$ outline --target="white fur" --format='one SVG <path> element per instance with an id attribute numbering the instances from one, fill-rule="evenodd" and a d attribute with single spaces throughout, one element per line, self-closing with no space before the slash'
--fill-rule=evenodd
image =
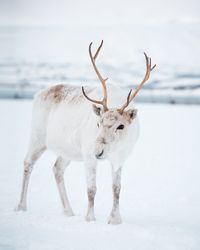
<path id="1" fill-rule="evenodd" d="M 111 108 L 108 112 L 118 115 L 117 121 L 105 118 L 103 112 L 101 116 L 97 116 L 92 109 L 92 103 L 85 99 L 81 92 L 81 87 L 73 87 L 69 85 L 65 85 L 64 98 L 57 102 L 48 96 L 49 89 L 44 90 L 37 94 L 34 100 L 32 122 L 31 136 L 29 148 L 25 160 L 25 165 L 23 185 L 21 197 L 17 210 L 26 210 L 26 197 L 29 178 L 34 164 L 43 152 L 48 148 L 57 154 L 58 158 L 53 168 L 64 210 L 67 215 L 74 215 L 68 200 L 64 184 L 64 170 L 71 160 L 80 161 L 84 161 L 85 165 L 88 193 L 88 211 L 85 220 L 90 221 L 95 219 L 94 212 L 94 198 L 96 191 L 96 166 L 98 161 L 96 157 L 104 149 L 102 157 L 108 159 L 112 166 L 113 180 L 113 208 L 108 221 L 109 223 L 116 224 L 120 223 L 121 219 L 118 206 L 119 200 L 121 169 L 126 159 L 130 153 L 138 137 L 138 120 L 137 116 L 130 124 L 122 117 L 118 114 L 116 108 L 120 108 L 127 98 L 127 93 L 123 92 L 120 88 L 112 85 L 108 85 L 108 90 L 109 102 L 107 106 Z M 89 89 L 89 95 L 97 99 L 101 97 L 101 89 L 86 87 L 86 93 Z M 115 128 L 122 123 L 125 124 L 125 130 L 119 131 Z M 106 139 L 106 144 L 102 143 L 102 138 Z M 97 122 L 100 126 L 98 129 Z"/>

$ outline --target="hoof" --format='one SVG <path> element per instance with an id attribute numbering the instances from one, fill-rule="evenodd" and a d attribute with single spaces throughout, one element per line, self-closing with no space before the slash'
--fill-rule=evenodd
<path id="1" fill-rule="evenodd" d="M 121 217 L 120 216 L 116 217 L 110 216 L 108 219 L 108 224 L 117 225 L 122 223 Z"/>
<path id="2" fill-rule="evenodd" d="M 95 221 L 96 219 L 94 215 L 86 215 L 85 220 L 88 222 Z"/>
<path id="3" fill-rule="evenodd" d="M 74 214 L 72 210 L 64 210 L 64 214 L 69 217 L 74 216 Z"/>
<path id="4" fill-rule="evenodd" d="M 27 209 L 25 205 L 20 204 L 13 210 L 16 211 L 26 211 Z"/>

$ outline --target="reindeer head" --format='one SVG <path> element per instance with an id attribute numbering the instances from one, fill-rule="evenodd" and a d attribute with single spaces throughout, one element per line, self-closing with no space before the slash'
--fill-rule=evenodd
<path id="1" fill-rule="evenodd" d="M 92 43 L 90 43 L 89 48 L 89 53 L 92 64 L 97 75 L 102 85 L 103 91 L 103 99 L 99 101 L 91 98 L 87 96 L 83 87 L 82 86 L 82 91 L 85 98 L 94 103 L 99 104 L 98 106 L 93 104 L 93 109 L 97 117 L 98 134 L 96 139 L 95 146 L 95 154 L 96 158 L 101 159 L 106 157 L 110 151 L 116 151 L 124 144 L 122 143 L 127 137 L 130 126 L 134 121 L 136 117 L 137 113 L 137 109 L 130 109 L 125 111 L 129 104 L 134 98 L 142 87 L 145 82 L 149 79 L 150 73 L 156 66 L 151 67 L 151 58 L 147 57 L 146 53 L 144 53 L 146 62 L 146 72 L 144 77 L 133 94 L 131 89 L 125 103 L 121 108 L 115 108 L 109 109 L 107 105 L 107 95 L 106 80 L 109 78 L 103 78 L 100 73 L 97 67 L 95 62 L 101 48 L 103 44 L 103 39 L 94 56 L 93 57 L 91 50 Z"/>

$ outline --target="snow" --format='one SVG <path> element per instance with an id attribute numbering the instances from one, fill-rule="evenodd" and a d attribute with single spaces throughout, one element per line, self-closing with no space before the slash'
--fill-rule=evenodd
<path id="1" fill-rule="evenodd" d="M 98 46 L 101 40 L 104 39 L 104 45 L 98 59 L 98 65 L 103 75 L 107 76 L 110 82 L 125 88 L 136 87 L 144 76 L 145 69 L 144 50 L 152 59 L 152 63 L 156 63 L 157 66 L 151 75 L 150 79 L 141 92 L 145 93 L 143 97 L 143 101 L 151 101 L 153 95 L 153 102 L 199 103 L 200 97 L 200 76 L 199 72 L 200 62 L 200 48 L 199 44 L 200 40 L 200 20 L 187 22 L 182 20 L 170 20 L 139 23 L 127 23 L 99 24 L 95 22 L 92 24 L 70 24 L 59 27 L 0 26 L 0 97 L 9 98 L 17 97 L 20 98 L 30 98 L 41 87 L 59 83 L 78 84 L 99 84 L 96 76 L 92 68 L 88 53 L 88 44 L 93 41 L 94 49 Z"/>
<path id="2" fill-rule="evenodd" d="M 0 135 L 0 150 L 1 154 L 0 175 L 0 249 L 5 250 L 61 250 L 68 249 L 73 250 L 82 249 L 93 250 L 112 249 L 119 250 L 123 249 L 152 250 L 198 250 L 200 245 L 200 162 L 199 157 L 200 139 L 199 135 L 200 119 L 200 106 L 138 104 L 140 123 L 140 137 L 133 153 L 127 161 L 124 167 L 122 176 L 121 209 L 123 224 L 114 226 L 105 223 L 112 206 L 111 179 L 111 169 L 106 161 L 100 161 L 97 176 L 97 193 L 95 202 L 96 222 L 89 223 L 84 220 L 87 206 L 86 188 L 83 163 L 73 162 L 66 171 L 65 177 L 69 198 L 73 209 L 76 215 L 70 218 L 66 217 L 62 212 L 55 180 L 51 169 L 56 158 L 52 152 L 45 153 L 37 163 L 32 174 L 28 194 L 28 212 L 14 212 L 14 208 L 18 202 L 21 186 L 23 167 L 23 160 L 28 142 L 32 101 L 16 101 L 0 100 L 0 122 L 1 126 Z"/>

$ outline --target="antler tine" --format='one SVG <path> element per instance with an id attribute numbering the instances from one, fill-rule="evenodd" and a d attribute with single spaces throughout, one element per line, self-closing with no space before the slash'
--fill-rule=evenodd
<path id="1" fill-rule="evenodd" d="M 93 56 L 91 51 L 92 43 L 92 42 L 90 43 L 89 48 L 89 53 L 92 64 L 95 71 L 102 85 L 103 91 L 103 97 L 102 101 L 99 101 L 89 98 L 86 94 L 83 87 L 82 88 L 83 95 L 90 101 L 95 103 L 103 105 L 104 111 L 106 111 L 108 110 L 107 103 L 107 95 L 106 80 L 109 78 L 105 78 L 105 80 L 101 75 L 96 65 L 95 61 L 99 53 L 101 48 L 103 45 L 103 40 L 102 40 L 100 45 L 97 50 L 94 56 Z"/>
<path id="2" fill-rule="evenodd" d="M 103 44 L 103 40 L 102 40 L 100 45 L 97 50 L 94 57 L 93 56 L 91 50 L 92 42 L 90 43 L 89 48 L 89 52 L 90 58 L 92 62 L 92 64 L 97 75 L 100 81 L 106 89 L 105 81 L 106 83 L 106 79 L 107 80 L 109 79 L 107 78 L 104 79 L 101 75 L 95 63 L 95 61 Z"/>
<path id="3" fill-rule="evenodd" d="M 121 113 L 119 114 L 122 114 L 125 108 L 129 105 L 130 101 L 130 96 L 132 92 L 132 88 L 129 92 L 129 94 L 128 94 L 126 103 L 122 106 L 123 107 L 117 110 Z"/>
<path id="4" fill-rule="evenodd" d="M 156 67 L 156 63 L 151 69 L 151 71 Z"/>
<path id="5" fill-rule="evenodd" d="M 86 99 L 87 99 L 92 102 L 99 104 L 102 104 L 102 101 L 99 101 L 91 98 L 86 95 L 83 85 L 82 88 L 82 92 Z"/>
<path id="6" fill-rule="evenodd" d="M 151 65 L 151 58 L 148 57 L 144 51 L 144 53 L 146 64 L 146 71 L 145 75 L 143 79 L 136 89 L 134 93 L 131 96 L 131 90 L 129 93 L 127 98 L 127 102 L 123 105 L 121 109 L 118 110 L 120 111 L 118 112 L 123 113 L 124 110 L 134 98 L 140 90 L 145 82 L 148 80 L 151 72 L 156 66 L 156 63 L 152 68 Z"/>
<path id="7" fill-rule="evenodd" d="M 97 50 L 94 57 L 93 57 L 94 59 L 95 61 L 97 57 L 101 48 L 103 45 L 103 40 L 102 40 L 100 45 Z M 90 48 L 92 46 L 92 42 L 91 41 Z"/>

